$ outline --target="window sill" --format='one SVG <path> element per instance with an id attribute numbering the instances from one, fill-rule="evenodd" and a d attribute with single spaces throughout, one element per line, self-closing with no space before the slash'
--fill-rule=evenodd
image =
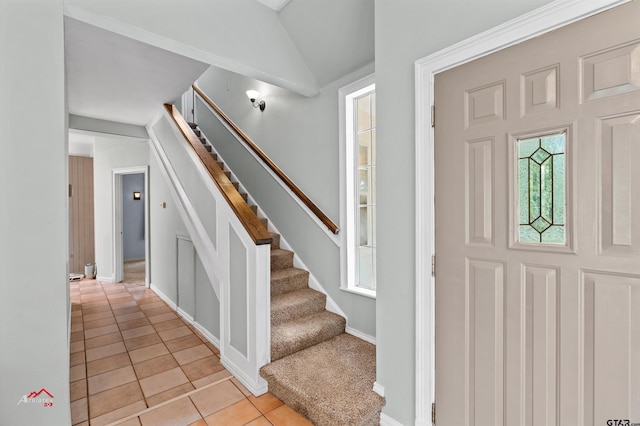
<path id="1" fill-rule="evenodd" d="M 375 290 L 371 290 L 355 287 L 346 287 L 342 286 L 341 285 L 340 290 L 350 293 L 356 294 L 362 296 L 368 297 L 369 298 L 376 299 L 376 292 Z"/>

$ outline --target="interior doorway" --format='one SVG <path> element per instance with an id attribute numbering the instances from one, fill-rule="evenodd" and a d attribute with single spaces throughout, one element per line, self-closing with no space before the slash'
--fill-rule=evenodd
<path id="1" fill-rule="evenodd" d="M 114 263 L 115 282 L 125 282 L 148 286 L 150 282 L 149 251 L 149 215 L 148 168 L 144 166 L 113 170 L 114 206 Z"/>

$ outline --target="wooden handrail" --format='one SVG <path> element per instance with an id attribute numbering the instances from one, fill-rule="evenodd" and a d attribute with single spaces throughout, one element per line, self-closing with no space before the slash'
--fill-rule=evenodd
<path id="1" fill-rule="evenodd" d="M 317 206 L 313 202 L 255 143 L 217 106 L 198 86 L 194 85 L 192 87 L 205 102 L 232 128 L 248 147 L 252 151 L 267 165 L 301 201 L 308 209 L 312 211 L 321 222 L 336 236 L 339 232 L 339 227 Z"/>
<path id="2" fill-rule="evenodd" d="M 256 245 L 272 244 L 272 237 L 235 188 L 229 179 L 197 137 L 189 125 L 174 105 L 164 104 L 165 108 L 183 135 L 186 140 L 194 150 L 216 185 Z"/>

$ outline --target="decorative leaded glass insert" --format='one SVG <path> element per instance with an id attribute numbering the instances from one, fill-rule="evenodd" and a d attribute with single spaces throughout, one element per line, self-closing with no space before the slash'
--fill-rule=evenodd
<path id="1" fill-rule="evenodd" d="M 566 132 L 540 137 L 517 140 L 518 162 L 518 190 L 519 224 L 518 241 L 522 243 L 532 243 L 565 244 L 566 239 L 565 226 L 565 196 L 566 191 L 565 178 L 565 148 Z"/>

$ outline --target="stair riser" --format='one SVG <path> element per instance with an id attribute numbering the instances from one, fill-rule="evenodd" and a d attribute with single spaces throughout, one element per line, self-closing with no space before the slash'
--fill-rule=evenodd
<path id="1" fill-rule="evenodd" d="M 271 325 L 276 326 L 288 321 L 292 321 L 302 317 L 318 313 L 324 310 L 326 305 L 326 296 L 322 294 L 318 293 L 308 297 L 303 301 L 285 306 L 274 306 L 272 303 L 271 316 Z"/>
<path id="2" fill-rule="evenodd" d="M 305 271 L 298 274 L 277 279 L 272 278 L 271 283 L 271 296 L 275 296 L 286 293 L 306 288 L 308 287 L 308 281 L 309 275 L 307 271 Z"/>
<path id="3" fill-rule="evenodd" d="M 271 253 L 271 270 L 279 270 L 293 267 L 293 252 L 281 252 L 277 254 Z"/>
<path id="4" fill-rule="evenodd" d="M 276 326 L 272 327 L 272 339 L 271 356 L 272 362 L 286 356 L 310 347 L 344 333 L 346 322 L 345 318 L 333 315 L 324 320 L 321 325 L 315 324 L 308 326 L 304 326 L 295 331 L 297 339 L 282 339 Z"/>
<path id="5" fill-rule="evenodd" d="M 280 247 L 280 241 L 281 237 L 280 234 L 273 233 L 271 234 L 272 238 L 271 248 L 274 249 L 279 249 Z"/>

